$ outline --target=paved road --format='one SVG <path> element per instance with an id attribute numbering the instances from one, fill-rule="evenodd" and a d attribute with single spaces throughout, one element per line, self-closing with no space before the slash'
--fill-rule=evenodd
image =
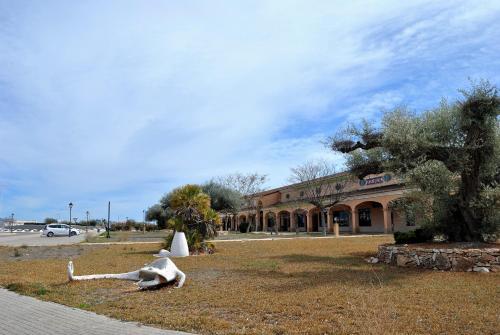
<path id="1" fill-rule="evenodd" d="M 72 308 L 51 302 L 44 302 L 30 297 L 18 295 L 0 287 L 0 334 L 5 335 L 32 335 L 39 334 L 64 335 L 68 334 L 77 335 L 116 335 L 120 334 L 129 335 L 189 335 L 187 333 L 172 331 L 162 330 L 129 322 L 125 322 L 113 319 L 90 312 Z"/>
<path id="2" fill-rule="evenodd" d="M 53 237 L 49 238 L 40 236 L 40 233 L 22 232 L 24 233 L 0 233 L 0 245 L 7 246 L 20 246 L 24 245 L 29 246 L 43 246 L 60 245 L 73 244 L 81 242 L 85 239 L 85 234 L 83 233 L 79 235 L 71 237 Z"/>

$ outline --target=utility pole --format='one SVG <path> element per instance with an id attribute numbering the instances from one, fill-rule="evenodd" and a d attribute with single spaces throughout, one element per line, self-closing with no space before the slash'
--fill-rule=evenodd
<path id="1" fill-rule="evenodd" d="M 108 215 L 107 230 L 106 228 L 107 233 L 106 237 L 109 238 L 110 238 L 110 231 L 109 233 L 110 225 L 110 201 L 108 201 Z"/>
<path id="2" fill-rule="evenodd" d="M 71 237 L 71 228 L 72 214 L 72 210 L 73 204 L 71 201 L 68 206 L 69 206 L 69 229 L 68 236 Z"/>
<path id="3" fill-rule="evenodd" d="M 141 211 L 143 212 L 143 234 L 145 234 L 146 226 L 146 221 L 145 210 Z"/>
<path id="4" fill-rule="evenodd" d="M 89 212 L 87 209 L 86 214 L 86 233 L 88 232 L 89 218 Z"/>
<path id="5" fill-rule="evenodd" d="M 11 234 L 13 232 L 14 218 L 14 213 L 11 214 L 10 226 L 10 230 Z"/>

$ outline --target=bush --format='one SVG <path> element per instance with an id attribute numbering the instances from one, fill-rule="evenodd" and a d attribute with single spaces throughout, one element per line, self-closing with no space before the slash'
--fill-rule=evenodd
<path id="1" fill-rule="evenodd" d="M 418 229 L 406 232 L 395 232 L 394 237 L 396 244 L 403 244 L 422 243 L 432 241 L 434 234 L 432 230 L 427 228 L 418 228 Z"/>
<path id="2" fill-rule="evenodd" d="M 164 245 L 165 249 L 166 249 L 170 250 L 173 239 L 174 233 L 170 233 L 165 237 L 165 241 Z"/>
<path id="3" fill-rule="evenodd" d="M 154 231 L 159 229 L 157 225 L 153 224 L 145 223 L 147 224 L 141 223 L 136 223 L 135 222 L 134 227 L 136 231 L 141 231 L 141 233 L 144 229 L 149 232 L 150 231 Z"/>
<path id="4" fill-rule="evenodd" d="M 146 224 L 146 230 L 147 232 L 154 231 L 159 229 L 159 226 L 158 226 L 154 224 Z"/>
<path id="5" fill-rule="evenodd" d="M 419 228 L 415 230 L 415 236 L 417 241 L 421 241 L 415 243 L 420 243 L 432 241 L 434 237 L 434 232 L 432 229 L 426 228 Z"/>

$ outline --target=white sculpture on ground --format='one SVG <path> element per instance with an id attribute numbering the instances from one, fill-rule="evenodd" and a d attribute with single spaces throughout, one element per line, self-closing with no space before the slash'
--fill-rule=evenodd
<path id="1" fill-rule="evenodd" d="M 179 277 L 179 281 L 176 288 L 179 288 L 183 286 L 186 277 L 184 273 L 178 269 L 174 263 L 168 258 L 171 254 L 169 251 L 161 249 L 159 253 L 153 256 L 160 258 L 138 270 L 126 273 L 112 274 L 105 274 L 73 276 L 74 268 L 72 261 L 69 262 L 67 268 L 69 281 L 100 279 L 116 279 L 136 281 L 139 288 L 144 289 L 151 288 L 174 280 Z"/>

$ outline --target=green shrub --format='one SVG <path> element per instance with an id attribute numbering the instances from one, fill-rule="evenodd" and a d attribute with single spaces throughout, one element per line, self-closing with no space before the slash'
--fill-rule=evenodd
<path id="1" fill-rule="evenodd" d="M 41 296 L 47 294 L 47 290 L 45 286 L 44 285 L 40 283 L 35 283 L 33 289 L 34 291 L 32 292 L 36 295 Z"/>
<path id="2" fill-rule="evenodd" d="M 174 234 L 173 232 L 171 233 L 169 233 L 165 238 L 164 248 L 170 250 Z"/>
<path id="3" fill-rule="evenodd" d="M 18 283 L 10 283 L 8 284 L 7 284 L 5 288 L 10 291 L 15 292 L 16 292 L 20 291 L 21 285 Z"/>
<path id="4" fill-rule="evenodd" d="M 213 254 L 214 253 L 216 248 L 215 249 L 215 244 L 210 242 L 203 242 L 202 245 L 203 248 L 205 253 L 209 254 Z"/>
<path id="5" fill-rule="evenodd" d="M 415 243 L 420 243 L 432 241 L 434 237 L 434 232 L 432 229 L 428 228 L 419 228 L 415 230 L 415 237 L 418 242 Z"/>
<path id="6" fill-rule="evenodd" d="M 422 243 L 432 241 L 434 234 L 432 230 L 428 228 L 418 228 L 418 229 L 406 232 L 395 232 L 394 237 L 396 244 L 403 244 Z"/>
<path id="7" fill-rule="evenodd" d="M 157 225 L 153 224 L 146 224 L 145 228 L 147 232 L 154 231 L 158 230 L 160 228 Z"/>

